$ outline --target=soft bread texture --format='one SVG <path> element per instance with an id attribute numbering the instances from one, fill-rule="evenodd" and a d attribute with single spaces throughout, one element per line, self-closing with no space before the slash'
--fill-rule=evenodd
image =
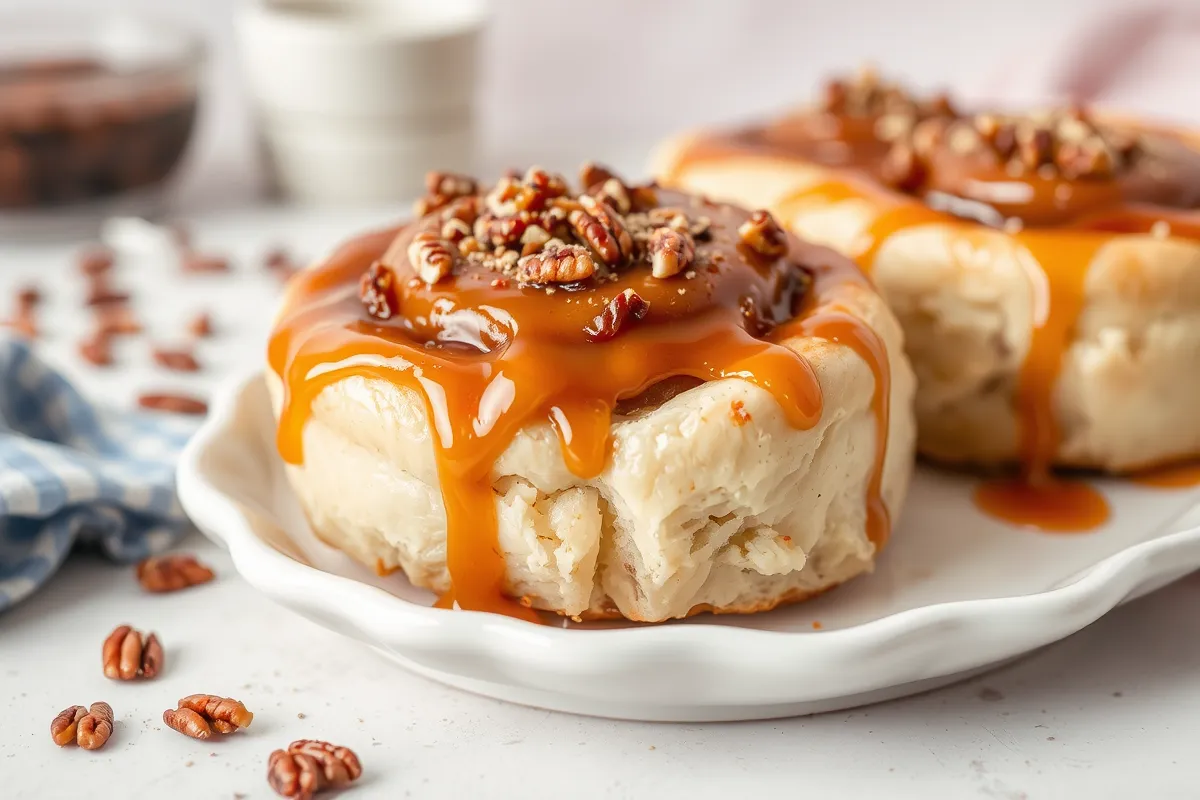
<path id="1" fill-rule="evenodd" d="M 870 368 L 851 348 L 824 340 L 794 339 L 786 343 L 811 361 L 825 397 L 820 423 L 808 431 L 791 428 L 774 397 L 746 381 L 729 379 L 702 384 L 638 415 L 613 419 L 613 453 L 602 475 L 586 481 L 569 472 L 552 429 L 544 423 L 522 429 L 494 465 L 493 480 L 500 544 L 507 566 L 507 593 L 571 617 L 660 621 L 704 610 L 741 613 L 765 610 L 827 590 L 871 568 L 876 552 L 865 531 L 865 496 L 877 446 L 872 408 L 874 377 Z M 425 402 L 412 391 L 382 380 L 353 377 L 331 384 L 318 395 L 303 434 L 304 464 L 288 467 L 289 478 L 317 536 L 371 567 L 401 567 L 412 583 L 439 592 L 449 588 L 445 549 L 446 526 Z M 861 286 L 850 297 L 849 308 L 874 329 L 887 347 L 891 374 L 891 416 L 881 493 L 893 519 L 899 514 L 910 476 L 915 434 L 911 406 L 915 381 L 904 355 L 899 325 L 875 293 Z M 282 396 L 279 378 L 267 373 L 276 413 Z"/>
<path id="2" fill-rule="evenodd" d="M 1200 455 L 1200 264 L 1200 246 L 1190 240 L 1130 234 L 1116 236 L 1093 256 L 1084 278 L 1082 310 L 1063 356 L 1054 394 L 1054 412 L 1061 434 L 1055 464 L 1123 473 Z M 876 254 L 871 276 L 904 329 L 906 347 L 918 379 L 916 407 L 920 452 L 941 461 L 987 466 L 1017 461 L 1019 432 L 1014 400 L 1019 372 L 1029 350 L 1041 271 L 1014 238 L 998 230 L 964 222 L 915 226 L 893 235 Z M 800 236 L 850 254 L 877 212 L 861 198 L 828 203 L 794 196 L 806 188 L 838 177 L 836 172 L 807 163 L 759 154 L 684 165 L 687 138 L 663 149 L 658 173 L 687 190 L 774 210 L 780 220 Z"/>

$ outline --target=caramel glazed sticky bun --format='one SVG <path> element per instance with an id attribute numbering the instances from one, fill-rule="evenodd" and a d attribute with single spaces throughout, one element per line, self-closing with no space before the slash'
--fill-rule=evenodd
<path id="1" fill-rule="evenodd" d="M 270 343 L 268 380 L 278 421 L 278 445 L 298 497 L 318 537 L 383 573 L 401 568 L 412 583 L 439 593 L 438 605 L 535 618 L 541 609 L 573 617 L 658 621 L 699 612 L 755 612 L 813 596 L 871 568 L 906 494 L 916 434 L 910 406 L 915 385 L 895 319 L 851 260 L 782 231 L 771 216 L 648 185 L 631 187 L 600 167 L 586 165 L 575 193 L 561 176 L 535 168 L 486 188 L 463 176 L 432 173 L 415 222 L 354 240 L 291 282 Z"/>
<path id="2" fill-rule="evenodd" d="M 657 169 L 665 184 L 770 207 L 787 228 L 856 259 L 900 320 L 918 381 L 916 404 L 920 451 L 938 461 L 989 467 L 1019 463 L 1024 478 L 984 486 L 978 498 L 986 511 L 1023 524 L 1062 530 L 1090 529 L 1108 517 L 1104 499 L 1081 483 L 1052 479 L 1052 466 L 1129 473 L 1200 457 L 1200 226 L 1200 153 L 1193 133 L 1068 108 L 1018 115 L 960 112 L 943 95 L 923 100 L 867 71 L 854 80 L 830 82 L 820 103 L 769 124 L 740 131 L 691 134 L 666 146 Z"/>

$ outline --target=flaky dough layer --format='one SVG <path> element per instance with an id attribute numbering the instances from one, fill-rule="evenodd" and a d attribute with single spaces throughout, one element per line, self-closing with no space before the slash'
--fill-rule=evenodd
<path id="1" fill-rule="evenodd" d="M 622 617 L 657 622 L 698 611 L 753 612 L 812 596 L 872 568 L 876 552 L 865 531 L 865 497 L 876 451 L 872 370 L 851 348 L 822 340 L 791 339 L 788 344 L 811 360 L 825 397 L 820 423 L 808 431 L 792 429 L 772 395 L 738 378 L 705 383 L 637 416 L 614 419 L 612 457 L 600 477 L 583 481 L 568 470 L 549 424 L 522 429 L 494 466 L 493 487 L 509 595 L 529 598 L 536 607 L 578 617 Z M 354 377 L 329 385 L 317 398 L 304 432 L 304 465 L 288 467 L 289 477 L 317 535 L 371 567 L 402 568 L 413 584 L 441 592 L 450 586 L 445 557 L 446 526 L 425 404 L 413 391 L 383 381 Z M 885 342 L 891 368 L 891 416 L 881 493 L 894 519 L 899 512 L 910 476 L 915 434 L 911 406 L 915 380 L 904 354 L 899 325 L 876 294 L 865 288 L 854 291 L 850 306 Z M 276 412 L 281 402 L 280 380 L 267 374 Z"/>

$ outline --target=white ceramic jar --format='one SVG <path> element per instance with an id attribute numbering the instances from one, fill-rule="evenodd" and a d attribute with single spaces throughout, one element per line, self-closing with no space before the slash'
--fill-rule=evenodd
<path id="1" fill-rule="evenodd" d="M 238 36 L 270 173 L 284 196 L 301 202 L 328 205 L 366 205 L 408 200 L 421 194 L 424 173 L 431 168 L 471 171 L 474 153 L 474 112 L 480 34 L 487 17 L 486 0 L 248 0 L 238 13 Z"/>

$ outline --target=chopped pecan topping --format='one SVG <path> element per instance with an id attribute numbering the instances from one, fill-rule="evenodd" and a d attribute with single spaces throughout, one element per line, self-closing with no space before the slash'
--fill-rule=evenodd
<path id="1" fill-rule="evenodd" d="M 454 267 L 456 251 L 451 244 L 428 232 L 423 232 L 415 235 L 408 249 L 408 257 L 419 278 L 427 284 L 434 284 L 450 274 Z"/>
<path id="2" fill-rule="evenodd" d="M 297 800 L 311 798 L 313 794 L 328 789 L 334 789 L 347 785 L 362 775 L 362 766 L 356 754 L 347 748 L 316 740 L 298 740 L 291 743 L 287 748 L 273 751 L 268 760 L 268 783 L 279 795 Z"/>
<path id="3" fill-rule="evenodd" d="M 611 340 L 627 329 L 628 325 L 644 318 L 649 313 L 649 303 L 632 289 L 628 287 L 612 299 L 584 330 L 586 337 L 593 342 L 603 342 Z"/>
<path id="4" fill-rule="evenodd" d="M 539 167 L 531 167 L 524 177 L 523 182 L 527 190 L 521 194 L 517 206 L 523 210 L 537 210 L 543 207 L 547 201 L 566 195 L 569 190 L 568 184 L 562 176 L 555 173 L 551 173 Z"/>
<path id="5" fill-rule="evenodd" d="M 208 739 L 215 733 L 228 734 L 250 725 L 254 715 L 240 702 L 233 699 L 204 694 L 196 694 L 181 699 L 176 708 L 163 711 L 163 720 L 171 728 L 190 737 L 198 739 Z"/>
<path id="6" fill-rule="evenodd" d="M 518 280 L 530 283 L 570 283 L 583 280 L 592 276 L 596 270 L 596 264 L 588 250 L 581 246 L 568 244 L 553 248 L 547 248 L 533 254 L 522 257 L 518 260 L 516 266 Z"/>
<path id="7" fill-rule="evenodd" d="M 658 228 L 651 233 L 648 248 L 651 259 L 652 275 L 656 278 L 664 279 L 688 270 L 694 262 L 695 248 L 690 234 L 669 228 Z"/>
<path id="8" fill-rule="evenodd" d="M 388 320 L 400 310 L 393 271 L 377 260 L 363 275 L 360 284 L 360 298 L 369 315 L 382 320 Z"/>
<path id="9" fill-rule="evenodd" d="M 449 198 L 457 198 L 476 194 L 478 188 L 475 179 L 469 176 L 446 172 L 431 171 L 426 174 L 425 180 L 427 192 L 431 195 L 438 195 Z"/>
<path id="10" fill-rule="evenodd" d="M 61 711 L 52 721 L 50 727 L 53 741 L 61 747 L 74 743 L 76 739 L 78 722 L 87 714 L 87 709 L 79 705 L 75 705 Z"/>
<path id="11" fill-rule="evenodd" d="M 214 572 L 190 554 L 171 554 L 144 559 L 136 566 L 136 577 L 144 590 L 154 593 L 173 592 L 211 581 L 214 577 Z"/>
<path id="12" fill-rule="evenodd" d="M 580 168 L 580 185 L 584 191 L 590 191 L 595 187 L 617 177 L 610 169 L 587 160 Z"/>
<path id="13" fill-rule="evenodd" d="M 191 415 L 205 415 L 208 409 L 206 402 L 197 398 L 182 394 L 174 393 L 145 393 L 138 396 L 137 400 L 138 406 L 144 409 Z"/>
<path id="14" fill-rule="evenodd" d="M 925 165 L 911 145 L 905 142 L 897 142 L 888 152 L 880 167 L 880 177 L 883 182 L 902 191 L 909 192 L 915 191 L 925 180 L 926 172 Z"/>
<path id="15" fill-rule="evenodd" d="M 592 197 L 607 203 L 620 214 L 627 214 L 631 212 L 633 207 L 633 199 L 629 189 L 623 182 L 616 178 L 610 178 L 590 193 Z"/>
<path id="16" fill-rule="evenodd" d="M 769 212 L 762 210 L 754 211 L 749 219 L 737 229 L 742 242 L 753 251 L 766 258 L 777 258 L 786 254 L 789 248 L 786 234 L 774 219 Z"/>
<path id="17" fill-rule="evenodd" d="M 597 250 L 597 254 L 610 265 L 624 261 L 630 257 L 633 247 L 633 239 L 622 218 L 614 208 L 606 202 L 587 195 L 581 195 L 579 199 L 582 211 L 599 224 L 615 247 L 616 261 L 611 261 Z M 581 239 L 595 250 L 597 245 L 590 233 L 586 237 L 581 235 Z M 578 227 L 573 224 L 578 232 Z"/>
<path id="18" fill-rule="evenodd" d="M 133 680 L 139 677 L 149 679 L 154 677 L 161 671 L 165 658 L 161 644 L 154 633 L 150 633 L 144 640 L 141 633 L 127 625 L 120 625 L 106 639 L 102 648 L 102 663 L 105 676 L 115 680 Z"/>
<path id="19" fill-rule="evenodd" d="M 110 737 L 113 731 L 114 714 L 110 705 L 103 702 L 91 703 L 87 713 L 78 720 L 76 738 L 79 746 L 88 750 L 95 750 L 103 747 Z"/>
<path id="20" fill-rule="evenodd" d="M 494 247 L 507 247 L 520 241 L 529 223 L 528 218 L 523 216 L 500 216 L 490 212 L 486 212 L 477 218 L 474 224 L 474 236 L 481 241 L 489 244 Z"/>

